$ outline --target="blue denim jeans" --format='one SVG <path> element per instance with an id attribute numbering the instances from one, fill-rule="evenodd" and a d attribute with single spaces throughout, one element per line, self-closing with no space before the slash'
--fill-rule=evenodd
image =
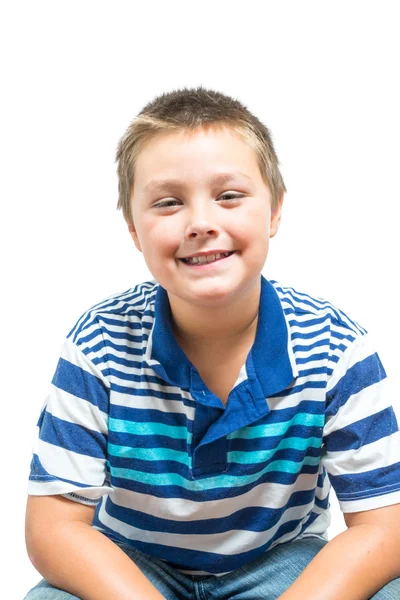
<path id="1" fill-rule="evenodd" d="M 277 546 L 261 557 L 232 572 L 222 576 L 192 576 L 183 574 L 159 560 L 148 556 L 124 544 L 117 544 L 126 553 L 167 600 L 276 600 L 291 585 L 326 542 L 318 538 L 309 538 Z M 77 597 L 54 587 L 43 580 L 30 590 L 24 600 L 76 600 Z M 400 600 L 400 578 L 391 582 L 373 596 L 373 600 Z"/>

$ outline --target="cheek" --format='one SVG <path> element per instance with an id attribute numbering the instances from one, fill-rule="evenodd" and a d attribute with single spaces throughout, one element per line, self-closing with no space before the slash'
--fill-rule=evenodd
<path id="1" fill-rule="evenodd" d="M 243 234 L 244 235 L 248 235 L 252 233 L 254 235 L 254 239 L 269 237 L 270 223 L 270 210 L 264 205 L 259 206 L 251 206 L 241 214 L 240 223 L 239 227 Z"/>
<path id="2" fill-rule="evenodd" d="M 143 219 L 141 226 L 141 231 L 145 233 L 142 237 L 142 246 L 148 258 L 159 256 L 161 254 L 169 255 L 167 254 L 175 253 L 179 245 L 180 238 L 172 221 L 164 219 L 158 220 L 156 222 L 150 219 Z"/>

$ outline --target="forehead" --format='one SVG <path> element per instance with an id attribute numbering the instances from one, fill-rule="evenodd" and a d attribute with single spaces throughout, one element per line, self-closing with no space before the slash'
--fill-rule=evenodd
<path id="1" fill-rule="evenodd" d="M 194 130 L 183 130 L 159 133 L 153 136 L 145 143 L 136 160 L 135 169 L 135 186 L 147 191 L 157 186 L 159 182 L 166 179 L 187 180 L 193 178 L 206 179 L 216 183 L 223 183 L 236 177 L 258 180 L 261 176 L 256 153 L 250 145 L 237 134 L 226 127 L 220 126 L 200 127 Z"/>

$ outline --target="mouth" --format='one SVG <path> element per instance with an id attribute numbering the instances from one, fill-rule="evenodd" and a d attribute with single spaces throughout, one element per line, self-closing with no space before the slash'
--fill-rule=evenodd
<path id="1" fill-rule="evenodd" d="M 182 262 L 187 266 L 196 268 L 207 267 L 227 259 L 235 253 L 235 251 L 231 251 L 233 252 L 221 253 L 213 255 L 201 256 L 190 258 L 186 258 L 178 259 Z"/>

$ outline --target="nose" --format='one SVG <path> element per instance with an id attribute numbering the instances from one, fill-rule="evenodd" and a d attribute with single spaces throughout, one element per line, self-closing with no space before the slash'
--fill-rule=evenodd
<path id="1" fill-rule="evenodd" d="M 207 207 L 202 203 L 199 202 L 189 213 L 189 221 L 186 230 L 186 237 L 190 239 L 198 237 L 209 236 L 219 236 L 219 227 L 215 220 L 215 214 L 211 207 Z"/>

